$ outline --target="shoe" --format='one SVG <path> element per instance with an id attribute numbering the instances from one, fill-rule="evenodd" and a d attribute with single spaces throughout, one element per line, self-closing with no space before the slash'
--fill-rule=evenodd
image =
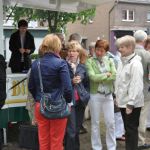
<path id="1" fill-rule="evenodd" d="M 147 149 L 149 149 L 150 148 L 150 144 L 146 144 L 146 142 L 144 145 L 138 146 L 138 150 Z"/>
<path id="2" fill-rule="evenodd" d="M 116 138 L 117 141 L 125 141 L 125 137 L 123 136 L 119 138 Z"/>
<path id="3" fill-rule="evenodd" d="M 80 129 L 80 133 L 79 131 L 80 134 L 84 134 L 88 132 L 86 128 L 82 125 Z"/>
<path id="4" fill-rule="evenodd" d="M 149 127 L 145 130 L 150 131 L 150 127 Z"/>

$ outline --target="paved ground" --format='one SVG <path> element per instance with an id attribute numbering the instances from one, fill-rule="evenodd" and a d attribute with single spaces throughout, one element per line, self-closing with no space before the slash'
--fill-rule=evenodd
<path id="1" fill-rule="evenodd" d="M 18 143 L 18 127 L 17 129 L 16 124 L 14 127 L 9 129 L 8 132 L 8 145 L 3 148 L 3 150 L 28 150 L 26 149 L 19 148 Z M 88 131 L 88 132 L 89 133 L 85 134 L 80 135 L 81 146 L 81 150 L 91 150 L 90 134 L 90 122 L 89 120 L 85 122 L 85 126 L 87 127 Z M 101 122 L 101 134 L 103 146 L 103 150 L 106 150 L 105 137 L 105 129 L 104 124 L 105 123 Z M 117 140 L 117 150 L 123 150 L 125 149 L 124 142 L 118 142 Z M 147 142 L 150 143 L 150 132 L 147 132 Z"/>

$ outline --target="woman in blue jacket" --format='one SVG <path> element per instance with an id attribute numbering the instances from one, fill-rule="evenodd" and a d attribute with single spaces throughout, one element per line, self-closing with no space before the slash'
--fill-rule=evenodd
<path id="1" fill-rule="evenodd" d="M 72 101 L 72 89 L 68 66 L 65 60 L 64 60 L 59 57 L 59 53 L 61 49 L 61 43 L 59 39 L 56 35 L 52 34 L 48 34 L 44 39 L 40 48 L 40 50 L 44 56 L 40 59 L 40 65 L 44 90 L 45 93 L 51 93 L 53 99 L 57 101 L 58 100 L 59 100 L 63 95 L 67 103 Z M 40 148 L 40 150 L 63 150 L 63 140 L 66 127 L 67 119 L 68 118 L 58 119 L 48 119 L 43 116 L 40 112 L 40 104 L 41 94 L 40 83 L 38 73 L 38 67 L 37 62 L 39 61 L 35 61 L 32 65 L 28 88 L 35 100 L 35 116 L 38 126 Z"/>
<path id="2" fill-rule="evenodd" d="M 75 41 L 72 41 L 68 43 L 66 47 L 68 54 L 67 58 L 66 59 L 69 65 L 70 74 L 72 83 L 73 93 L 73 100 L 71 104 L 71 115 L 69 116 L 67 126 L 65 138 L 65 150 L 78 150 L 80 149 L 79 134 L 80 129 L 82 125 L 84 116 L 85 108 L 89 98 L 88 87 L 88 78 L 85 66 L 85 63 L 87 56 L 86 52 L 79 43 Z M 85 98 L 86 96 L 86 101 L 84 98 L 83 100 L 83 96 Z M 81 94 L 82 92 L 82 96 Z"/>

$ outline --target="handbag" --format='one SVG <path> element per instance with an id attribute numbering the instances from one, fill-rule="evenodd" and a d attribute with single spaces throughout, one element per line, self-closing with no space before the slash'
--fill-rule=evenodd
<path id="1" fill-rule="evenodd" d="M 38 135 L 38 128 L 37 126 L 29 125 L 20 125 L 19 132 L 19 145 L 21 148 L 25 148 L 35 150 L 39 150 L 39 146 Z"/>
<path id="2" fill-rule="evenodd" d="M 70 111 L 69 105 L 68 105 L 62 95 L 59 100 L 56 100 L 52 99 L 51 93 L 46 93 L 43 91 L 43 87 L 42 78 L 40 66 L 40 59 L 38 62 L 38 69 L 40 84 L 41 94 L 42 92 L 41 96 L 40 105 L 40 113 L 45 117 L 49 119 L 56 119 L 65 118 L 69 116 L 71 112 Z"/>
<path id="3" fill-rule="evenodd" d="M 84 105 L 87 105 L 90 98 L 90 94 L 85 88 L 83 85 L 84 84 L 77 84 L 76 86 L 78 93 L 79 96 L 81 101 L 82 101 Z"/>

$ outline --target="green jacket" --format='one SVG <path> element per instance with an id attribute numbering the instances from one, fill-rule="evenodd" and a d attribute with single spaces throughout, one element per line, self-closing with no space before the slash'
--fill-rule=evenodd
<path id="1" fill-rule="evenodd" d="M 89 58 L 86 63 L 87 71 L 89 76 L 90 82 L 90 93 L 92 94 L 96 94 L 98 89 L 99 84 L 102 83 L 106 85 L 108 85 L 108 88 L 109 86 L 111 92 L 113 92 L 114 88 L 113 90 L 113 83 L 116 77 L 116 70 L 115 65 L 112 59 L 107 57 L 106 55 L 104 58 L 104 63 L 107 69 L 112 75 L 111 77 L 107 77 L 106 73 L 101 73 L 98 64 L 97 66 L 97 61 L 95 57 Z"/>

